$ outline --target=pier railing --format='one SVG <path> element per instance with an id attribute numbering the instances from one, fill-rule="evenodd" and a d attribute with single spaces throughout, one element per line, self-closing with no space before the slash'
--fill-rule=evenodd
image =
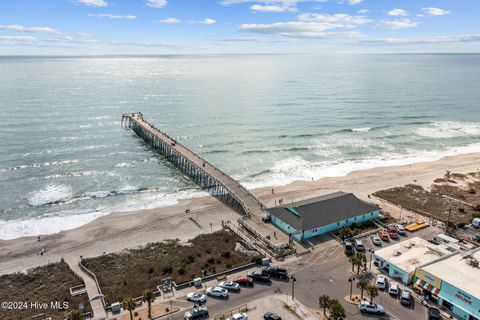
<path id="1" fill-rule="evenodd" d="M 265 205 L 249 191 L 223 171 L 164 132 L 145 120 L 140 112 L 124 114 L 122 118 L 122 125 L 132 129 L 138 135 L 155 148 L 159 150 L 169 161 L 183 172 L 192 178 L 200 186 L 213 194 L 234 207 L 241 206 L 245 214 L 259 222 L 264 215 Z"/>

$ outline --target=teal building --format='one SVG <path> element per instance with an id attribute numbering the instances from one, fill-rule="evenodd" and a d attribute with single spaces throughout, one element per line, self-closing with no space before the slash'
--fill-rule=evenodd
<path id="1" fill-rule="evenodd" d="M 343 228 L 349 227 L 353 224 L 361 224 L 371 220 L 379 218 L 380 212 L 379 207 L 367 203 L 359 199 L 351 193 L 338 192 L 315 198 L 305 200 L 268 209 L 270 221 L 281 230 L 297 240 L 306 239 Z"/>

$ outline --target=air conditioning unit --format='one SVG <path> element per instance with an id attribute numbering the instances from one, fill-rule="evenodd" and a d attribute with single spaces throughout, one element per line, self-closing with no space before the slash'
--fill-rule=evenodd
<path id="1" fill-rule="evenodd" d="M 467 260 L 466 258 L 466 263 L 471 266 L 474 267 L 479 267 L 479 261 L 476 259 L 472 258 L 468 258 Z"/>

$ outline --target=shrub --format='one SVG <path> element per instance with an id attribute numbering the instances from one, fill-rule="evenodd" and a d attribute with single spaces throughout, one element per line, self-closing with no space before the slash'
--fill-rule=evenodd
<path id="1" fill-rule="evenodd" d="M 173 267 L 171 265 L 167 264 L 168 265 L 164 265 L 162 268 L 162 270 L 164 274 L 171 273 L 173 271 Z"/>
<path id="2" fill-rule="evenodd" d="M 180 275 L 184 275 L 185 273 L 185 271 L 184 267 L 182 267 L 178 270 L 178 274 Z"/>
<path id="3" fill-rule="evenodd" d="M 215 258 L 213 257 L 211 257 L 207 259 L 208 264 L 213 264 L 215 262 Z"/>
<path id="4" fill-rule="evenodd" d="M 187 263 L 189 264 L 194 262 L 195 261 L 195 257 L 191 255 L 190 254 L 187 258 Z"/>
<path id="5" fill-rule="evenodd" d="M 478 204 L 475 208 L 476 211 L 480 211 L 480 204 Z"/>
<path id="6" fill-rule="evenodd" d="M 230 259 L 231 257 L 231 253 L 227 251 L 227 252 L 222 253 L 221 255 L 223 258 Z"/>
<path id="7" fill-rule="evenodd" d="M 463 228 L 466 224 L 467 223 L 461 222 L 457 224 L 457 228 Z"/>
<path id="8" fill-rule="evenodd" d="M 147 272 L 149 273 L 147 274 L 152 274 L 154 272 L 154 268 L 152 267 L 150 267 Z"/>
<path id="9" fill-rule="evenodd" d="M 458 211 L 461 213 L 465 213 L 465 209 L 463 207 L 459 207 L 461 208 L 458 208 Z"/>

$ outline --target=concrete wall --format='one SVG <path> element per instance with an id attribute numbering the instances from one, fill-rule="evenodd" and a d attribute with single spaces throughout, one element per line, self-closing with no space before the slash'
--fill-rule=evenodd
<path id="1" fill-rule="evenodd" d="M 379 216 L 379 210 L 378 210 L 362 215 L 357 216 L 349 219 L 340 221 L 336 223 L 331 224 L 317 228 L 309 230 L 304 231 L 304 238 L 308 238 L 322 234 L 338 230 L 338 229 L 350 227 L 353 223 L 357 224 L 361 224 L 369 221 L 373 219 L 377 219 Z"/>
<path id="2" fill-rule="evenodd" d="M 372 212 L 354 217 L 346 220 L 339 221 L 339 222 L 316 228 L 310 230 L 306 230 L 303 232 L 303 238 L 308 238 L 312 237 L 326 233 L 338 230 L 338 229 L 350 227 L 353 223 L 357 224 L 361 224 L 369 221 L 375 219 L 379 218 L 380 212 L 377 210 Z M 271 222 L 287 234 L 291 233 L 293 234 L 297 232 L 297 230 L 274 215 L 270 213 Z M 295 239 L 300 240 L 302 236 L 302 233 L 294 234 Z"/>
<path id="3" fill-rule="evenodd" d="M 390 263 L 382 258 L 378 256 L 374 253 L 373 256 L 376 265 L 378 265 L 381 269 L 387 273 L 388 273 L 388 276 L 404 284 L 408 284 L 412 282 L 413 278 L 414 272 L 409 273 Z"/>
<path id="4" fill-rule="evenodd" d="M 273 215 L 271 215 L 270 218 L 271 218 L 271 222 L 275 225 L 281 230 L 285 232 L 287 234 L 294 234 L 295 239 L 300 240 L 301 236 L 301 234 L 296 232 L 298 231 L 297 230 L 282 220 Z"/>
<path id="5" fill-rule="evenodd" d="M 449 303 L 453 305 L 452 312 L 456 315 L 462 319 L 468 320 L 470 315 L 480 319 L 480 301 L 469 294 L 455 287 L 444 281 L 442 281 L 441 289 L 439 295 L 439 304 L 442 304 L 444 300 L 448 301 Z"/>

